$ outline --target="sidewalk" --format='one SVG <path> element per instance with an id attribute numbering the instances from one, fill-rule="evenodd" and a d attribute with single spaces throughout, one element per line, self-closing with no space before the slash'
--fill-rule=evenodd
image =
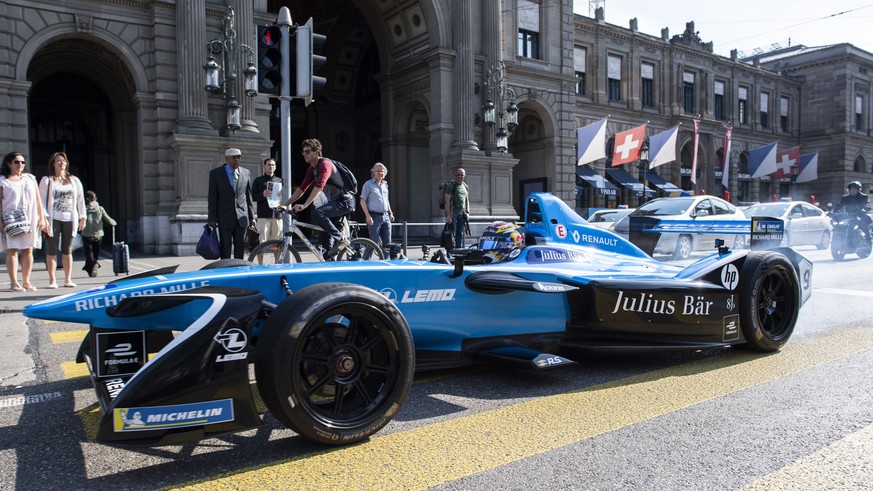
<path id="1" fill-rule="evenodd" d="M 5 262 L 0 263 L 0 313 L 21 312 L 25 306 L 50 297 L 62 295 L 95 287 L 123 277 L 123 275 L 115 276 L 112 271 L 112 259 L 105 250 L 100 259 L 101 267 L 98 271 L 98 277 L 90 278 L 82 268 L 85 262 L 80 250 L 73 253 L 73 268 L 72 281 L 78 285 L 74 288 L 63 287 L 64 272 L 59 262 L 56 274 L 59 289 L 48 289 L 48 275 L 44 260 L 35 261 L 30 282 L 39 289 L 34 292 L 9 292 L 9 278 Z M 198 256 L 143 256 L 136 254 L 130 261 L 130 275 L 166 266 L 179 265 L 177 271 L 194 271 L 211 262 Z M 19 265 L 18 282 L 22 282 Z"/>

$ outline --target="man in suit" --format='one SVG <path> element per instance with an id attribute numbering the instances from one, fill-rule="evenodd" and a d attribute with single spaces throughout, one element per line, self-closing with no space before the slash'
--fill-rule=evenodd
<path id="1" fill-rule="evenodd" d="M 242 259 L 244 254 L 244 242 L 245 232 L 250 223 L 254 218 L 254 211 L 252 199 L 250 171 L 240 166 L 241 158 L 241 151 L 236 148 L 228 148 L 225 153 L 226 163 L 210 171 L 208 189 L 208 224 L 219 229 L 220 257 L 223 259 L 231 257 L 231 247 L 233 251 L 233 257 Z"/>

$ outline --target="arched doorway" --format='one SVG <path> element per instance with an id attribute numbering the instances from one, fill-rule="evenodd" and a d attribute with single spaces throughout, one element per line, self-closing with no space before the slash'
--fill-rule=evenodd
<path id="1" fill-rule="evenodd" d="M 62 151 L 68 154 L 71 172 L 81 180 L 84 188 L 95 192 L 100 202 L 119 223 L 118 238 L 124 239 L 129 231 L 125 225 L 135 223 L 141 213 L 140 196 L 140 180 L 136 109 L 132 101 L 134 92 L 130 74 L 115 53 L 100 44 L 82 39 L 65 39 L 48 44 L 39 51 L 29 65 L 27 77 L 32 83 L 28 104 L 31 171 L 39 177 L 46 175 L 48 159 L 55 152 Z"/>

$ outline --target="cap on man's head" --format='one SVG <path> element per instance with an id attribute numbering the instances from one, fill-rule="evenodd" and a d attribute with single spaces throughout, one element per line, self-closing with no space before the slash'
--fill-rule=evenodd
<path id="1" fill-rule="evenodd" d="M 228 148 L 225 152 L 225 156 L 241 156 L 241 152 L 240 149 L 236 148 Z"/>

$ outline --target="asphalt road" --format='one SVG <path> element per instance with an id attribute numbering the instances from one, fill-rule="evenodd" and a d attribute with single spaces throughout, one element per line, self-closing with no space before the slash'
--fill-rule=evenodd
<path id="1" fill-rule="evenodd" d="M 792 340 L 778 354 L 762 355 L 735 349 L 639 356 L 598 356 L 564 368 L 540 373 L 489 365 L 418 376 L 398 417 L 368 442 L 348 447 L 326 448 L 304 440 L 266 414 L 261 429 L 182 446 L 130 450 L 110 447 L 93 442 L 98 415 L 90 382 L 73 359 L 85 326 L 24 319 L 18 312 L 0 314 L 0 487 L 7 489 L 146 489 L 169 488 L 214 489 L 513 489 L 873 489 L 873 289 L 873 259 L 835 263 L 827 251 L 800 248 L 815 264 L 812 299 L 803 308 Z M 1 294 L 0 306 L 12 311 L 19 300 Z M 196 269 L 206 261 L 188 258 L 181 269 Z"/>

